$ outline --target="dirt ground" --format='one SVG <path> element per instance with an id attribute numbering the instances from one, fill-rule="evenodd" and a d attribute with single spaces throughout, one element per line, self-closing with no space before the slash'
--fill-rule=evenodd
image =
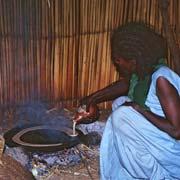
<path id="1" fill-rule="evenodd" d="M 43 177 L 37 177 L 34 179 L 39 180 L 80 180 L 78 179 L 87 180 L 98 180 L 99 178 L 99 154 L 98 150 L 96 156 L 95 156 L 87 158 L 83 158 L 81 162 L 79 164 L 72 166 L 61 166 L 57 168 L 52 170 L 48 176 L 41 178 Z M 4 118 L 0 122 L 0 133 L 1 135 L 8 130 L 12 128 L 13 128 L 15 122 L 14 121 L 13 116 L 13 112 L 8 112 Z M 108 114 L 109 116 L 110 110 L 101 110 L 101 115 L 99 121 L 106 121 Z M 72 110 L 67 110 L 68 116 L 72 116 L 74 111 Z M 8 122 L 7 120 L 8 118 Z"/>

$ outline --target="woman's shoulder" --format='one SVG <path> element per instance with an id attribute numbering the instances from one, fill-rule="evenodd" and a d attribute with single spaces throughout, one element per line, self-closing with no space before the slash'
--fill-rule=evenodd
<path id="1" fill-rule="evenodd" d="M 158 68 L 154 73 L 154 74 L 158 73 L 171 72 L 171 71 L 175 72 L 167 66 L 162 66 Z"/>
<path id="2" fill-rule="evenodd" d="M 171 77 L 180 78 L 179 75 L 167 66 L 163 66 L 159 67 L 152 75 L 152 79 L 153 78 L 157 79 L 159 76 L 167 77 Z"/>
<path id="3" fill-rule="evenodd" d="M 166 79 L 173 85 L 178 89 L 180 90 L 180 76 L 175 72 L 167 66 L 163 66 L 159 68 L 153 73 L 152 78 L 152 82 L 156 84 L 156 82 L 159 76 L 160 77 L 164 77 Z"/>

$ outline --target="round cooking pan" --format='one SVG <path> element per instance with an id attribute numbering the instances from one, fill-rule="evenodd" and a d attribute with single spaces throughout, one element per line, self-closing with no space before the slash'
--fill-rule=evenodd
<path id="1" fill-rule="evenodd" d="M 10 130 L 4 134 L 5 141 L 8 146 L 13 147 L 20 146 L 29 151 L 35 152 L 53 152 L 61 150 L 72 147 L 80 143 L 80 136 L 83 136 L 83 133 L 79 130 L 76 129 L 76 135 L 72 137 L 72 128 L 65 127 L 61 127 L 61 128 L 53 126 L 35 125 L 24 125 L 26 126 L 16 127 Z"/>

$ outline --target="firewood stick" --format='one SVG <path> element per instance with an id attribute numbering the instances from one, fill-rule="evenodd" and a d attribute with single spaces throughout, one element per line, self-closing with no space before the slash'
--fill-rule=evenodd
<path id="1" fill-rule="evenodd" d="M 91 180 L 93 180 L 93 178 L 90 172 L 88 167 L 88 163 L 86 159 L 87 158 L 83 158 L 85 157 L 81 154 L 83 153 L 80 153 L 80 151 L 77 147 L 76 151 L 77 149 L 77 152 L 82 160 L 86 168 L 88 173 Z"/>

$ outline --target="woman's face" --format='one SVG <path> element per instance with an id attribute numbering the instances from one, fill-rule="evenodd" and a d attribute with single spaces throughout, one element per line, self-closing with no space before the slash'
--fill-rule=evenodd
<path id="1" fill-rule="evenodd" d="M 136 70 L 136 61 L 134 60 L 126 60 L 123 58 L 119 58 L 116 60 L 114 60 L 114 63 L 118 71 L 119 72 L 125 74 L 131 74 L 135 72 Z"/>

